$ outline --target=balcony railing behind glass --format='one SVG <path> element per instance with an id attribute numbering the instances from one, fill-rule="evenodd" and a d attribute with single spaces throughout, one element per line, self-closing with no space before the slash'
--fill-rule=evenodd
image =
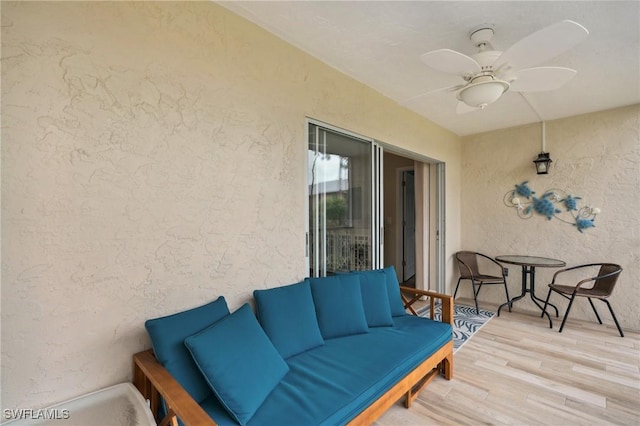
<path id="1" fill-rule="evenodd" d="M 327 270 L 329 273 L 334 272 L 345 272 L 355 270 L 365 270 L 371 268 L 371 238 L 367 235 L 360 235 L 352 228 L 340 228 L 338 229 L 328 229 L 326 237 L 327 251 Z"/>

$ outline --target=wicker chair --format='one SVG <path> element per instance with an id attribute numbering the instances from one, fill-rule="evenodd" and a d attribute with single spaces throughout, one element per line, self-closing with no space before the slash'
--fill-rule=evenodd
<path id="1" fill-rule="evenodd" d="M 620 265 L 609 263 L 594 263 L 575 266 L 557 271 L 553 277 L 552 283 L 549 284 L 549 290 L 543 310 L 543 316 L 546 308 L 552 291 L 557 293 L 569 300 L 569 302 L 559 332 L 562 332 L 564 326 L 575 297 L 586 297 L 588 300 L 594 312 L 599 323 L 603 323 L 591 299 L 594 298 L 599 299 L 606 303 L 612 316 L 621 337 L 625 337 L 612 308 L 607 299 L 612 293 L 622 269 Z M 585 268 L 592 268 L 594 267 L 600 267 L 596 276 L 584 279 L 573 285 L 564 285 L 555 283 L 560 274 Z M 593 281 L 593 285 L 589 288 L 585 288 L 584 285 Z"/>
<path id="2" fill-rule="evenodd" d="M 489 256 L 480 253 L 469 251 L 461 251 L 456 253 L 456 257 L 459 268 L 460 274 L 454 294 L 455 299 L 461 280 L 467 280 L 471 281 L 476 311 L 479 314 L 477 297 L 483 284 L 504 284 L 507 302 L 510 300 L 502 265 Z M 479 271 L 478 262 L 479 259 L 486 259 L 485 263 L 494 264 L 499 268 L 500 273 L 496 275 L 492 275 L 484 274 Z M 509 305 L 509 311 L 511 311 L 511 305 Z"/>

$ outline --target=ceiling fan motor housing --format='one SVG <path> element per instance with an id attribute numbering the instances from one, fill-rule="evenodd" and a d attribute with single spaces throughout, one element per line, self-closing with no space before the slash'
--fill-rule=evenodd
<path id="1" fill-rule="evenodd" d="M 502 54 L 502 51 L 493 50 L 484 50 L 470 56 L 481 66 L 483 71 L 493 70 L 493 65 L 496 61 Z"/>
<path id="2" fill-rule="evenodd" d="M 489 24 L 485 23 L 477 26 L 472 29 L 469 33 L 469 39 L 473 42 L 474 46 L 479 47 L 486 45 L 491 46 L 491 41 L 494 34 L 494 24 Z"/>

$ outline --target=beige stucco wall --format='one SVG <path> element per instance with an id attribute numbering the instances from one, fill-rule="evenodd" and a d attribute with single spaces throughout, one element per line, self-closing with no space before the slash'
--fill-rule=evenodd
<path id="1" fill-rule="evenodd" d="M 131 354 L 150 346 L 143 324 L 146 319 L 198 305 L 224 294 L 233 310 L 251 297 L 251 290 L 294 282 L 305 275 L 305 117 L 311 117 L 447 163 L 448 254 L 459 249 L 460 138 L 423 119 L 211 2 L 166 3 L 162 2 L 2 2 L 2 408 L 37 408 L 131 378 Z M 452 260 L 446 265 L 451 280 Z"/>
<path id="2" fill-rule="evenodd" d="M 462 193 L 462 247 L 495 256 L 502 254 L 528 254 L 563 259 L 569 266 L 600 261 L 619 263 L 624 268 L 610 301 L 624 329 L 640 330 L 640 288 L 637 284 L 640 272 L 640 105 L 546 122 L 546 147 L 554 160 L 549 175 L 536 175 L 532 161 L 541 149 L 541 124 L 536 124 L 470 136 L 463 138 Z M 557 188 L 582 197 L 578 204 L 597 206 L 603 211 L 595 220 L 596 226 L 581 233 L 573 226 L 555 219 L 549 220 L 537 214 L 526 220 L 518 218 L 515 211 L 503 204 L 503 195 L 526 179 L 539 197 L 546 189 Z M 536 271 L 537 295 L 544 298 L 547 293 L 546 283 L 550 283 L 554 270 L 539 267 Z M 596 320 L 586 300 L 574 303 L 571 317 Z M 504 302 L 504 292 L 498 288 L 484 287 L 479 298 L 496 304 Z M 520 267 L 511 265 L 508 281 L 512 296 L 520 292 Z M 515 304 L 517 309 L 534 309 L 532 302 L 528 298 Z M 599 310 L 606 323 L 613 324 L 607 306 L 603 305 Z M 553 299 L 564 312 L 567 303 L 557 294 Z M 468 287 L 463 295 L 472 296 Z"/>

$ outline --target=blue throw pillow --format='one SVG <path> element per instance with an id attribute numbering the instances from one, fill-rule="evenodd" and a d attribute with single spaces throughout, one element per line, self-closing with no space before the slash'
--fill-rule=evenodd
<path id="1" fill-rule="evenodd" d="M 157 360 L 182 386 L 192 397 L 195 401 L 200 402 L 211 395 L 211 390 L 203 377 L 184 344 L 184 339 L 206 328 L 224 317 L 229 316 L 229 311 L 225 299 L 221 296 L 216 300 L 206 305 L 171 315 L 146 321 L 145 326 L 151 339 L 153 350 Z"/>
<path id="2" fill-rule="evenodd" d="M 393 326 L 393 321 L 390 306 L 387 287 L 387 278 L 385 272 L 381 270 L 375 270 L 373 271 L 365 271 L 355 273 L 360 277 L 361 283 L 361 287 L 362 297 L 365 314 L 369 327 L 388 326 Z"/>
<path id="3" fill-rule="evenodd" d="M 290 369 L 277 351 L 260 326 L 249 305 L 245 303 L 241 308 L 203 331 L 185 339 L 184 343 L 213 391 L 231 416 L 243 426 L 248 422 L 270 393 L 274 389 Z"/>
<path id="4" fill-rule="evenodd" d="M 319 278 L 309 278 L 320 331 L 325 339 L 368 332 L 368 327 L 364 310 L 359 276 L 355 274 L 342 274 Z"/>
<path id="5" fill-rule="evenodd" d="M 388 295 L 391 311 L 392 317 L 402 316 L 406 315 L 404 304 L 401 297 L 400 292 L 399 284 L 394 266 L 390 266 L 382 269 L 385 273 L 387 280 L 387 285 Z"/>
<path id="6" fill-rule="evenodd" d="M 296 284 L 264 290 L 254 290 L 254 295 L 259 322 L 275 347 L 285 359 L 324 344 L 318 324 L 309 281 L 304 281 Z"/>

